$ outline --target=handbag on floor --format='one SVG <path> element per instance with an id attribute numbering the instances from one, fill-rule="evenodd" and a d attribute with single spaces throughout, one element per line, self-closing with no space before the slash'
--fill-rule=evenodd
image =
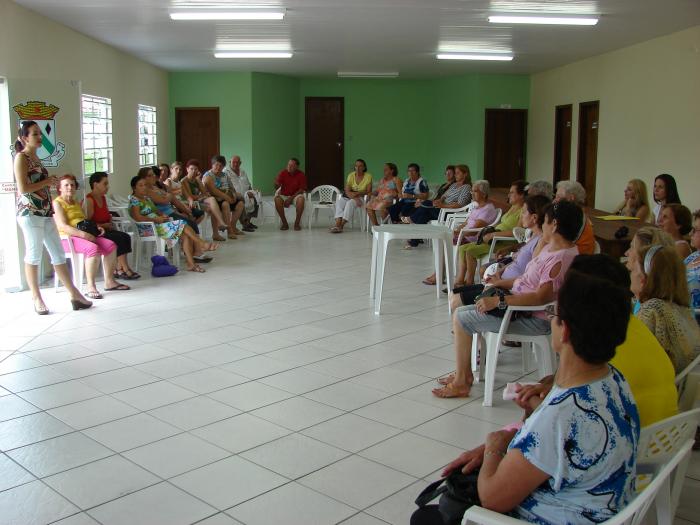
<path id="1" fill-rule="evenodd" d="M 423 508 L 439 496 L 438 508 L 445 525 L 459 525 L 467 509 L 474 505 L 480 505 L 477 488 L 477 483 L 479 471 L 478 469 L 468 474 L 464 474 L 458 469 L 445 478 L 433 482 L 424 489 L 415 500 L 416 505 Z"/>

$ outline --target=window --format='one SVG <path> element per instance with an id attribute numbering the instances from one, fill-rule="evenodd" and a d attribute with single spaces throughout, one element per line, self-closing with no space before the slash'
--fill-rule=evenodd
<path id="1" fill-rule="evenodd" d="M 138 111 L 139 139 L 139 162 L 140 166 L 151 166 L 156 164 L 157 159 L 156 107 L 138 104 Z"/>
<path id="2" fill-rule="evenodd" d="M 87 175 L 97 171 L 112 173 L 113 169 L 112 117 L 111 99 L 89 95 L 82 95 L 82 130 L 84 169 Z"/>

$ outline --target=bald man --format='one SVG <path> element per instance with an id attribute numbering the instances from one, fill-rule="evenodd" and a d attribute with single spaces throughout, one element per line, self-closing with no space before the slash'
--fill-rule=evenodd
<path id="1" fill-rule="evenodd" d="M 255 231 L 257 228 L 251 221 L 251 217 L 257 217 L 259 206 L 259 193 L 253 189 L 246 173 L 241 167 L 242 162 L 240 156 L 235 155 L 231 157 L 230 165 L 226 167 L 226 172 L 230 179 L 237 197 L 244 200 L 245 210 L 240 219 L 244 231 L 249 232 Z"/>

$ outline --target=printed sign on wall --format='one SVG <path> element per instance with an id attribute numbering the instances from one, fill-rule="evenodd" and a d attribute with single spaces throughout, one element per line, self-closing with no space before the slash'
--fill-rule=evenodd
<path id="1" fill-rule="evenodd" d="M 56 121 L 55 116 L 61 109 L 53 104 L 47 104 L 46 102 L 33 100 L 13 106 L 14 111 L 18 114 L 18 128 L 24 121 L 35 121 L 41 130 L 42 136 L 42 146 L 38 149 L 37 154 L 42 163 L 46 167 L 58 167 L 61 159 L 65 156 L 65 144 L 58 140 Z"/>

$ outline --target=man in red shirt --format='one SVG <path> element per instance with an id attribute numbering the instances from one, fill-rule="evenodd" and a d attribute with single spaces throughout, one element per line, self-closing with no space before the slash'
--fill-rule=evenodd
<path id="1" fill-rule="evenodd" d="M 280 172 L 274 182 L 275 186 L 280 191 L 276 192 L 274 201 L 276 210 L 281 220 L 281 230 L 288 230 L 289 226 L 286 218 L 284 209 L 294 204 L 296 208 L 296 216 L 294 225 L 294 229 L 298 231 L 301 230 L 300 221 L 303 213 L 305 201 L 304 196 L 307 186 L 306 178 L 304 173 L 298 169 L 299 161 L 295 158 L 291 158 L 288 162 L 286 169 Z"/>

